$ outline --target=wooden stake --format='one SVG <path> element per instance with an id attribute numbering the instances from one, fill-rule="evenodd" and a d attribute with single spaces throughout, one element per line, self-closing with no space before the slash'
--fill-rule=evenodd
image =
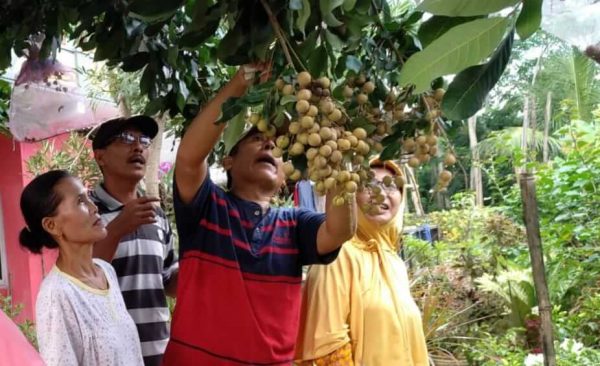
<path id="1" fill-rule="evenodd" d="M 549 293 L 545 273 L 545 269 L 543 257 L 543 251 L 539 225 L 538 206 L 536 197 L 535 180 L 534 175 L 528 172 L 522 172 L 520 175 L 520 184 L 523 207 L 523 215 L 526 228 L 529 250 L 532 266 L 533 277 L 538 303 L 539 312 L 541 320 L 541 326 L 542 344 L 545 366 L 556 366 L 556 361 L 551 312 L 552 308 L 549 298 Z"/>

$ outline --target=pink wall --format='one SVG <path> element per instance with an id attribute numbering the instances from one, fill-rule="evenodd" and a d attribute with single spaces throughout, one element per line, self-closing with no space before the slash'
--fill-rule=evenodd
<path id="1" fill-rule="evenodd" d="M 22 188 L 32 179 L 27 175 L 26 160 L 37 151 L 40 145 L 31 143 L 20 143 L 0 134 L 0 189 L 3 218 L 4 236 L 9 285 L 0 289 L 5 294 L 11 295 L 15 304 L 22 304 L 24 308 L 19 320 L 29 319 L 33 321 L 35 312 L 35 300 L 43 277 L 52 267 L 56 259 L 57 251 L 48 251 L 41 255 L 32 254 L 20 247 L 18 239 L 19 233 L 24 226 L 24 221 L 20 212 L 19 201 Z M 60 143 L 66 138 L 62 137 L 56 140 Z"/>

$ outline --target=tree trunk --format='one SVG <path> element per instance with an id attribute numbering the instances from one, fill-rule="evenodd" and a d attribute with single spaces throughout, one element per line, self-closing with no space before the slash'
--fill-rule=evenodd
<path id="1" fill-rule="evenodd" d="M 159 197 L 159 185 L 160 183 L 158 175 L 160 162 L 160 158 L 162 146 L 162 142 L 165 124 L 165 119 L 163 114 L 155 118 L 159 128 L 158 132 L 149 149 L 149 154 L 147 164 L 147 168 L 144 179 L 145 183 L 146 195 L 153 197 Z"/>
<path id="2" fill-rule="evenodd" d="M 542 346 L 543 350 L 545 366 L 555 366 L 556 362 L 551 313 L 552 308 L 550 303 L 543 256 L 543 251 L 540 232 L 538 212 L 538 206 L 536 198 L 535 181 L 533 174 L 526 172 L 522 172 L 520 176 L 520 184 L 523 207 L 523 215 L 526 228 L 529 251 L 531 260 L 534 283 L 536 292 L 541 323 Z"/>
<path id="3" fill-rule="evenodd" d="M 482 176 L 480 164 L 479 153 L 477 146 L 478 143 L 476 131 L 476 115 L 468 119 L 469 140 L 472 159 L 471 166 L 471 172 L 470 189 L 475 192 L 475 204 L 478 208 L 483 206 L 483 191 Z"/>
<path id="4" fill-rule="evenodd" d="M 127 99 L 124 94 L 120 94 L 117 101 L 118 107 L 121 117 L 125 117 L 126 118 L 131 116 L 131 111 L 128 104 Z"/>
<path id="5" fill-rule="evenodd" d="M 419 187 L 415 176 L 412 168 L 406 164 L 401 164 L 404 168 L 404 172 L 407 179 L 407 190 L 410 190 L 410 192 L 413 204 L 415 211 L 416 216 L 423 216 L 424 212 L 419 191 Z"/>
<path id="6" fill-rule="evenodd" d="M 543 163 L 547 163 L 549 159 L 549 129 L 551 117 L 552 99 L 552 93 L 550 90 L 547 94 L 544 119 L 544 124 L 543 147 Z"/>
<path id="7" fill-rule="evenodd" d="M 523 122 L 522 131 L 521 148 L 525 161 L 527 160 L 528 152 L 528 132 L 530 124 L 530 100 L 527 94 L 524 99 Z M 522 166 L 517 167 L 517 164 L 515 164 L 516 179 L 518 179 L 518 174 L 524 171 L 524 167 Z"/>

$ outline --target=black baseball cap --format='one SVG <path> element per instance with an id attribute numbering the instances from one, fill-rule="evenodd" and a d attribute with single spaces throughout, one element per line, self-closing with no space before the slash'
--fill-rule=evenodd
<path id="1" fill-rule="evenodd" d="M 140 115 L 129 117 L 121 117 L 109 120 L 103 123 L 98 127 L 96 132 L 91 137 L 93 150 L 102 149 L 109 145 L 112 141 L 113 137 L 119 134 L 128 128 L 133 127 L 141 131 L 145 135 L 152 139 L 158 134 L 158 126 L 155 120 L 148 116 Z"/>

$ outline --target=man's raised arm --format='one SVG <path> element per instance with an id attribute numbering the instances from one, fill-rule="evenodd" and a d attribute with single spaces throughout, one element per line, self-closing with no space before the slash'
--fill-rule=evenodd
<path id="1" fill-rule="evenodd" d="M 179 196 L 184 203 L 189 203 L 193 199 L 206 177 L 208 169 L 206 158 L 217 143 L 226 124 L 215 124 L 221 112 L 222 105 L 231 97 L 239 97 L 243 95 L 252 81 L 245 78 L 244 67 L 241 67 L 235 75 L 217 94 L 214 98 L 207 103 L 193 120 L 182 138 L 176 157 L 175 176 Z"/>

